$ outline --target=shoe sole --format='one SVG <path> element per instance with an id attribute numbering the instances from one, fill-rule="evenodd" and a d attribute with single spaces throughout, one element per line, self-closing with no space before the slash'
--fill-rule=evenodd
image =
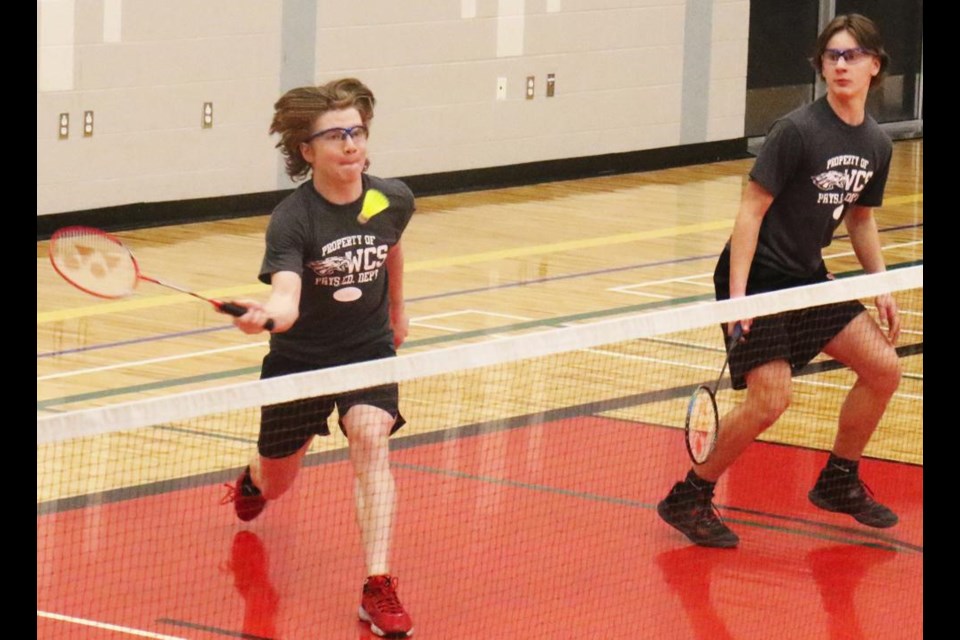
<path id="1" fill-rule="evenodd" d="M 373 633 L 380 637 L 399 638 L 409 637 L 413 635 L 414 629 L 412 628 L 405 632 L 397 632 L 389 633 L 385 632 L 374 624 L 372 618 L 361 605 L 358 610 L 358 617 L 364 622 L 368 623 Z"/>
<path id="2" fill-rule="evenodd" d="M 690 541 L 699 546 L 714 548 L 733 548 L 737 547 L 739 543 L 739 539 L 731 541 L 698 541 L 692 537 L 680 527 L 669 520 L 664 511 L 666 510 L 662 501 L 657 507 L 657 512 L 663 521 L 681 533 Z"/>
<path id="3" fill-rule="evenodd" d="M 822 501 L 818 495 L 811 491 L 808 495 L 809 500 L 815 506 L 823 510 L 834 513 L 838 513 L 851 516 L 860 523 L 873 528 L 885 529 L 893 527 L 899 522 L 899 518 L 894 515 L 894 520 L 890 522 L 880 522 L 868 520 L 861 514 L 853 513 L 835 508 L 827 503 Z"/>
<path id="4" fill-rule="evenodd" d="M 260 504 L 252 505 L 247 505 L 241 506 L 239 502 L 236 503 L 235 508 L 235 512 L 238 518 L 242 521 L 247 522 L 251 521 L 260 515 L 266 507 L 266 499 L 264 499 Z"/>

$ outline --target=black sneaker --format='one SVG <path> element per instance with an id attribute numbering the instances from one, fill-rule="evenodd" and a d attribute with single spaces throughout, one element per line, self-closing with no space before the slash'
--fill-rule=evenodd
<path id="1" fill-rule="evenodd" d="M 665 499 L 658 504 L 657 511 L 662 519 L 682 533 L 695 544 L 708 547 L 733 548 L 739 544 L 739 537 L 726 526 L 712 502 L 714 488 L 698 489 L 685 482 L 677 482 Z"/>
<path id="2" fill-rule="evenodd" d="M 815 486 L 808 494 L 809 499 L 815 506 L 828 511 L 848 514 L 864 525 L 877 528 L 888 528 L 897 525 L 899 518 L 893 511 L 873 499 L 871 490 L 859 477 L 855 471 L 847 471 L 834 467 L 828 467 L 822 471 Z"/>

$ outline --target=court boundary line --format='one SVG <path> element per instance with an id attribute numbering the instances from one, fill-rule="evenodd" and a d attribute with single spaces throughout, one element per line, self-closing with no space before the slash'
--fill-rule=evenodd
<path id="1" fill-rule="evenodd" d="M 149 638 L 156 640 L 188 640 L 179 636 L 172 636 L 113 624 L 100 622 L 88 619 L 71 616 L 44 611 L 38 609 L 37 612 L 38 617 L 87 626 L 130 635 Z"/>

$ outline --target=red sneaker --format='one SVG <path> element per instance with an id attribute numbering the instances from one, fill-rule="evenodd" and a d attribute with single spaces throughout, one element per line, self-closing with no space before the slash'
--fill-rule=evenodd
<path id="1" fill-rule="evenodd" d="M 411 618 L 404 609 L 396 594 L 397 579 L 388 575 L 369 576 L 363 586 L 361 602 L 358 613 L 361 620 L 369 623 L 372 632 L 381 637 L 410 637 L 413 633 L 413 624 Z"/>
<path id="2" fill-rule="evenodd" d="M 243 521 L 249 521 L 257 517 L 264 509 L 267 501 L 261 494 L 260 490 L 251 482 L 249 465 L 243 471 L 234 484 L 224 484 L 228 491 L 221 500 L 221 504 L 233 503 L 238 518 Z"/>

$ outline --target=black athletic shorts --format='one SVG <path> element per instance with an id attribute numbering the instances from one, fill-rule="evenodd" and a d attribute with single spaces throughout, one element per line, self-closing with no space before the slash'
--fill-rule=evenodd
<path id="1" fill-rule="evenodd" d="M 263 456 L 269 458 L 282 458 L 294 454 L 314 435 L 326 436 L 330 434 L 328 420 L 335 406 L 341 418 L 340 427 L 343 432 L 342 416 L 354 405 L 369 405 L 382 409 L 395 418 L 391 433 L 402 427 L 405 422 L 398 409 L 398 384 L 389 384 L 361 390 L 350 391 L 342 394 L 320 396 L 262 407 L 258 451 Z M 261 372 L 261 379 L 293 374 L 325 368 L 293 359 L 283 355 L 271 352 L 264 357 Z M 387 346 L 338 364 L 347 364 L 395 356 L 395 350 Z"/>
<path id="2" fill-rule="evenodd" d="M 786 360 L 794 373 L 814 359 L 832 339 L 866 308 L 859 301 L 853 300 L 807 308 L 754 318 L 749 332 L 730 354 L 729 365 L 733 387 L 739 390 L 747 387 L 745 377 L 748 372 L 760 365 L 777 360 Z M 754 263 L 748 276 L 747 295 L 767 292 L 823 282 L 829 279 L 825 265 L 821 263 L 820 271 L 807 279 L 790 276 Z M 717 300 L 729 299 L 729 247 L 721 255 L 714 273 L 714 281 Z M 725 344 L 727 340 L 726 326 L 722 326 Z"/>

